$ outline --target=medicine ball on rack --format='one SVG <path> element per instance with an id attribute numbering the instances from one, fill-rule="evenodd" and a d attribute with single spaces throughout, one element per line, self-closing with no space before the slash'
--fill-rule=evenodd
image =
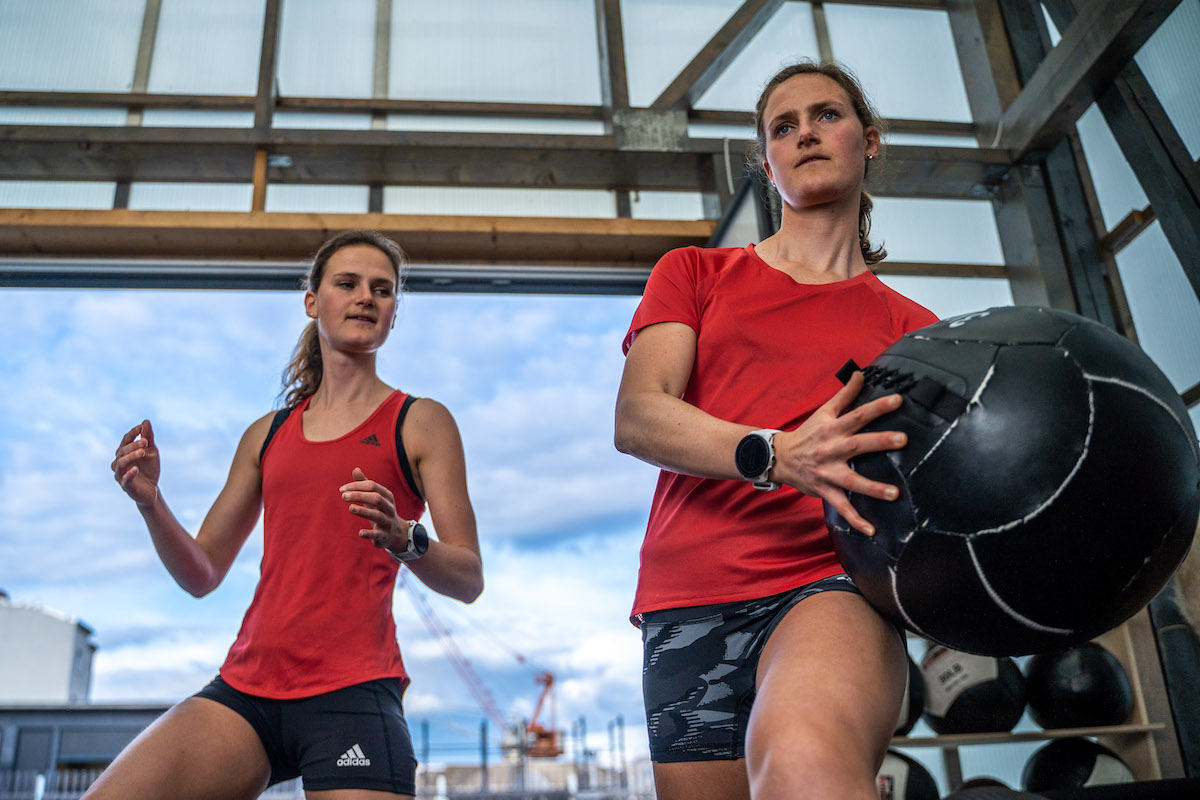
<path id="1" fill-rule="evenodd" d="M 910 655 L 907 659 L 908 665 L 908 678 L 897 725 L 894 731 L 895 736 L 905 736 L 910 732 L 922 715 L 924 708 L 924 680 L 920 669 Z"/>
<path id="2" fill-rule="evenodd" d="M 1025 668 L 1027 699 L 1030 717 L 1044 729 L 1116 725 L 1126 723 L 1134 706 L 1132 688 L 1126 671 L 1114 655 L 1097 643 L 1087 642 L 1076 647 L 1050 654 L 1041 654 L 1031 657 Z"/>
<path id="3" fill-rule="evenodd" d="M 889 502 L 849 493 L 849 501 L 878 531 L 872 538 L 853 530 L 827 503 L 826 518 L 837 554 L 867 599 L 889 618 L 922 636 L 955 649 L 987 655 L 1016 655 L 1052 651 L 1085 642 L 1123 622 L 1147 604 L 1166 583 L 1186 555 L 1200 511 L 1200 451 L 1187 409 L 1171 382 L 1137 346 L 1100 324 L 1067 312 L 1035 307 L 1007 307 L 955 317 L 905 335 L 864 370 L 865 384 L 852 408 L 895 392 L 905 397 L 902 407 L 866 425 L 864 431 L 905 431 L 909 443 L 901 450 L 858 455 L 849 462 L 858 474 L 900 487 L 899 499 Z"/>
<path id="4" fill-rule="evenodd" d="M 933 645 L 922 658 L 921 667 L 925 688 L 925 720 L 937 734 L 1010 732 L 1020 719 L 1025 707 L 1025 689 L 1023 675 L 1013 659 L 1007 657 L 997 658 L 959 652 L 940 645 Z"/>
<path id="5" fill-rule="evenodd" d="M 1110 749 L 1092 740 L 1079 737 L 1054 740 L 1034 752 L 1027 761 L 1022 771 L 1022 785 L 1025 790 L 1033 792 L 1060 790 L 1072 790 L 1094 786 L 1133 783 L 1135 779 L 1129 767 Z"/>
<path id="6" fill-rule="evenodd" d="M 935 779 L 920 762 L 894 749 L 888 749 L 876 779 L 880 800 L 938 800 L 940 795 Z"/>

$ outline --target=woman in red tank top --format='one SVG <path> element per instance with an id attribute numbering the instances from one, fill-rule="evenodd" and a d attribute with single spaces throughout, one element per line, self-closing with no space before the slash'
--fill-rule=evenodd
<path id="1" fill-rule="evenodd" d="M 159 490 L 160 454 L 148 419 L 124 435 L 112 464 L 115 480 L 138 506 L 160 559 L 182 588 L 200 598 L 219 586 L 266 506 L 263 570 L 254 601 L 221 676 L 202 692 L 179 703 L 134 740 L 90 788 L 86 798 L 256 798 L 269 784 L 303 775 L 306 790 L 337 799 L 412 796 L 415 759 L 399 703 L 406 681 L 391 618 L 391 594 L 400 561 L 431 589 L 469 604 L 483 591 L 482 567 L 474 513 L 468 494 L 462 443 L 453 417 L 441 404 L 426 398 L 411 402 L 378 377 L 375 357 L 393 327 L 406 261 L 397 244 L 372 231 L 349 231 L 327 241 L 313 258 L 303 302 L 310 319 L 285 376 L 285 411 L 266 414 L 247 429 L 238 446 L 225 485 L 194 538 L 176 521 Z M 438 537 L 430 539 L 419 521 L 427 503 Z M 362 731 L 339 719 L 368 718 Z M 347 639 L 348 624 L 359 632 Z"/>

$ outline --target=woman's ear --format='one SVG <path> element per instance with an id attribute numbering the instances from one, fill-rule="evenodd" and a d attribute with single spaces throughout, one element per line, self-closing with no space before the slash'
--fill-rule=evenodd
<path id="1" fill-rule="evenodd" d="M 311 318 L 316 319 L 318 315 L 317 299 L 315 293 L 309 289 L 305 294 L 304 301 L 307 316 Z"/>
<path id="2" fill-rule="evenodd" d="M 878 154 L 881 144 L 881 135 L 878 129 L 874 126 L 869 126 L 864 130 L 865 152 L 868 158 L 875 158 Z"/>

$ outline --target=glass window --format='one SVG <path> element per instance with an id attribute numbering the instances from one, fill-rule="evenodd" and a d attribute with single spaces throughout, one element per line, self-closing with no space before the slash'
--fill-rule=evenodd
<path id="1" fill-rule="evenodd" d="M 313 112 L 277 112 L 273 116 L 272 123 L 274 127 L 282 129 L 339 130 L 365 130 L 371 128 L 371 115 L 363 113 Z"/>
<path id="2" fill-rule="evenodd" d="M 594 2 L 590 0 L 511 0 L 502 3 L 485 0 L 395 0 L 393 5 L 389 92 L 390 97 L 450 100 L 599 104 L 600 94 Z"/>
<path id="3" fill-rule="evenodd" d="M 252 184 L 159 183 L 155 182 L 131 183 L 128 208 L 140 210 L 197 211 L 246 211 L 250 209 L 253 191 Z"/>
<path id="4" fill-rule="evenodd" d="M 19 125 L 53 125 L 74 126 L 78 125 L 121 126 L 126 124 L 127 112 L 124 108 L 68 108 L 0 106 L 0 123 Z"/>
<path id="5" fill-rule="evenodd" d="M 855 71 L 868 95 L 882 115 L 890 117 L 955 121 L 971 121 L 971 115 L 946 11 L 825 4 L 825 11 L 834 56 Z"/>
<path id="6" fill-rule="evenodd" d="M 805 58 L 820 59 L 811 8 L 808 3 L 785 3 L 772 17 L 749 44 L 729 65 L 697 103 L 697 108 L 753 110 L 764 85 L 782 66 Z"/>
<path id="7" fill-rule="evenodd" d="M 162 0 L 157 37 L 149 81 L 149 91 L 160 93 L 252 95 L 256 93 L 265 7 L 264 0 L 209 0 L 199 3 L 188 0 Z"/>
<path id="8" fill-rule="evenodd" d="M 1141 347 L 1158 365 L 1181 393 L 1200 381 L 1200 301 L 1184 273 L 1157 220 L 1116 256 L 1121 281 L 1130 306 Z"/>
<path id="9" fill-rule="evenodd" d="M 604 123 L 599 120 L 490 117 L 468 117 L 445 115 L 422 115 L 394 114 L 388 116 L 388 130 L 428 131 L 465 131 L 519 133 L 538 133 L 580 135 L 601 135 L 605 133 Z"/>
<path id="10" fill-rule="evenodd" d="M 631 192 L 631 213 L 633 218 L 654 219 L 695 220 L 704 218 L 702 195 L 694 192 L 648 191 Z"/>
<path id="11" fill-rule="evenodd" d="M 884 245 L 891 259 L 899 261 L 987 264 L 1003 264 L 1004 260 L 991 202 L 986 201 L 967 201 L 932 199 L 908 199 L 879 197 L 873 200 L 871 242 Z"/>
<path id="12" fill-rule="evenodd" d="M 1108 230 L 1112 230 L 1131 210 L 1144 208 L 1148 203 L 1146 196 L 1097 105 L 1093 104 L 1078 121 L 1076 126 L 1092 178 L 1105 226 Z"/>
<path id="13" fill-rule="evenodd" d="M 603 190 L 449 187 L 392 186 L 383 188 L 384 213 L 454 215 L 569 217 L 611 218 L 615 216 L 615 199 L 612 192 Z"/>
<path id="14" fill-rule="evenodd" d="M 335 4 L 324 0 L 287 0 L 283 5 L 280 32 L 277 72 L 281 94 L 292 96 L 335 97 L 372 97 L 374 71 L 376 0 L 339 0 Z"/>
<path id="15" fill-rule="evenodd" d="M 740 5 L 739 0 L 623 0 L 621 7 L 629 95 L 631 106 L 649 106 L 720 28 Z M 749 107 L 745 102 L 735 107 Z M 747 102 L 752 106 L 754 97 Z"/>
<path id="16" fill-rule="evenodd" d="M 223 128 L 252 128 L 254 123 L 254 113 L 250 111 L 225 111 L 177 109 L 148 109 L 143 112 L 142 124 L 146 127 L 200 127 Z"/>
<path id="17" fill-rule="evenodd" d="M 1200 81 L 1200 0 L 1184 0 L 1137 54 L 1136 60 L 1190 153 L 1193 160 L 1200 159 L 1200 95 L 1196 88 Z"/>
<path id="18" fill-rule="evenodd" d="M 0 89 L 41 91 L 127 91 L 131 89 L 145 0 L 107 0 L 100 2 L 77 0 L 8 0 L 0 3 Z"/>
<path id="19" fill-rule="evenodd" d="M 369 205 L 369 189 L 365 186 L 286 184 L 268 184 L 266 197 L 265 210 L 271 212 L 330 213 L 367 213 Z"/>
<path id="20" fill-rule="evenodd" d="M 71 209 L 111 209 L 116 185 L 111 182 L 39 181 L 0 181 L 0 207 L 8 208 Z"/>

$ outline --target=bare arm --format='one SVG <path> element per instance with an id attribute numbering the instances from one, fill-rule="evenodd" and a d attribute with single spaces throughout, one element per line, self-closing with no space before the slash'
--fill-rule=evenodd
<path id="1" fill-rule="evenodd" d="M 414 467 L 414 479 L 426 500 L 438 538 L 432 539 L 425 556 L 405 563 L 419 579 L 433 590 L 467 603 L 473 602 L 483 590 L 482 565 L 475 517 L 467 489 L 465 458 L 458 428 L 451 414 L 441 404 L 428 398 L 415 402 L 404 422 L 402 433 L 406 450 Z M 342 487 L 343 499 L 352 503 L 350 511 L 372 522 L 372 528 L 360 532 L 360 536 L 395 552 L 404 551 L 408 541 L 408 524 L 397 516 L 392 491 L 376 483 L 356 469 L 353 482 Z"/>
<path id="2" fill-rule="evenodd" d="M 112 465 L 115 479 L 135 502 L 146 524 L 156 551 L 167 570 L 184 590 L 197 597 L 205 596 L 221 583 L 255 524 L 261 511 L 261 473 L 258 462 L 258 452 L 270 423 L 270 414 L 252 424 L 239 442 L 226 483 L 194 538 L 177 521 L 158 488 L 160 458 L 150 421 L 144 421 L 124 435 Z"/>
<path id="3" fill-rule="evenodd" d="M 686 324 L 669 322 L 648 326 L 639 333 L 629 350 L 617 400 L 615 425 L 617 449 L 668 470 L 699 477 L 744 480 L 733 460 L 738 441 L 757 426 L 737 424 L 715 418 L 681 399 L 695 361 L 696 332 Z M 776 462 L 769 475 L 771 480 L 789 485 L 808 495 L 825 499 L 855 528 L 871 535 L 875 531 L 848 502 L 846 490 L 883 499 L 895 499 L 896 487 L 866 479 L 849 468 L 848 459 L 860 453 L 901 448 L 906 440 L 905 434 L 889 432 L 858 433 L 865 424 L 899 407 L 902 398 L 892 394 L 847 412 L 862 386 L 862 373 L 858 373 L 798 428 L 775 435 Z"/>

